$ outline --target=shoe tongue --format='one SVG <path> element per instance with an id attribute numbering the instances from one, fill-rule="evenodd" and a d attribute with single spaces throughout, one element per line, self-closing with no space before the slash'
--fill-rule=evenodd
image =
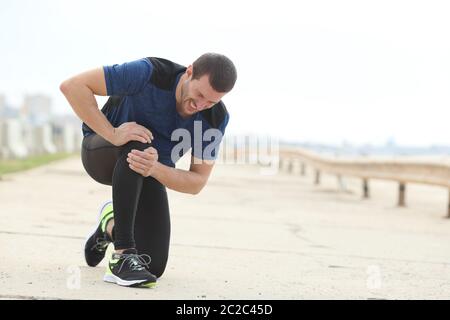
<path id="1" fill-rule="evenodd" d="M 137 250 L 135 249 L 128 249 L 126 250 L 125 250 L 121 253 L 124 254 L 137 254 Z"/>

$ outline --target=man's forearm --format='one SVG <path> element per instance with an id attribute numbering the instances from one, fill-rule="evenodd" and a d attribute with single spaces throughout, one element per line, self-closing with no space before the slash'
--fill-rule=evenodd
<path id="1" fill-rule="evenodd" d="M 164 185 L 170 189 L 180 192 L 194 194 L 198 194 L 206 183 L 204 177 L 196 172 L 183 170 L 170 167 L 165 165 L 158 162 L 153 174 L 151 175 Z"/>
<path id="2" fill-rule="evenodd" d="M 109 141 L 113 133 L 114 128 L 110 123 L 103 113 L 99 110 L 97 102 L 93 93 L 86 85 L 72 84 L 69 82 L 61 85 L 61 90 L 78 117 L 90 127 L 95 132 L 104 138 Z"/>

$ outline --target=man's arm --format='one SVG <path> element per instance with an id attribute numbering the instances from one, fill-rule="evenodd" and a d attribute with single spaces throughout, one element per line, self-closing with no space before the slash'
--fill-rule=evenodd
<path id="1" fill-rule="evenodd" d="M 98 134 L 110 142 L 113 135 L 114 129 L 103 113 L 99 110 L 97 102 L 94 95 L 106 96 L 107 94 L 104 72 L 102 68 L 99 68 L 84 72 L 66 80 L 60 85 L 60 89 L 79 118 L 84 122 Z"/>
<path id="2" fill-rule="evenodd" d="M 180 192 L 192 194 L 198 194 L 206 184 L 214 165 L 214 161 L 207 161 L 207 162 L 191 157 L 191 163 L 189 171 L 173 168 L 165 165 L 157 161 L 156 150 L 151 147 L 144 151 L 132 150 L 128 157 L 131 169 L 144 176 L 152 176 L 164 185 L 170 189 Z"/>
<path id="3" fill-rule="evenodd" d="M 194 158 L 192 157 L 189 171 L 174 168 L 166 166 L 158 162 L 157 169 L 156 167 L 154 173 L 152 176 L 170 189 L 180 192 L 194 194 L 198 194 L 206 184 L 214 165 L 212 161 L 207 163 L 198 159 L 194 163 Z"/>
<path id="4" fill-rule="evenodd" d="M 125 123 L 115 129 L 104 114 L 99 110 L 97 102 L 94 95 L 107 96 L 107 87 L 103 68 L 92 69 L 74 76 L 66 80 L 60 85 L 60 89 L 79 118 L 84 122 L 98 134 L 108 141 L 115 145 L 122 145 L 131 140 L 141 141 L 143 143 L 151 141 L 153 137 L 152 133 L 144 127 L 133 122 Z"/>

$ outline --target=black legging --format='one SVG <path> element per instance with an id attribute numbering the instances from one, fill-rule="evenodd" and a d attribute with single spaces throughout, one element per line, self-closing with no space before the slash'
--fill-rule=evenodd
<path id="1" fill-rule="evenodd" d="M 119 147 L 113 145 L 95 133 L 83 138 L 81 156 L 83 165 L 88 174 L 95 180 L 100 183 L 112 186 L 112 194 L 114 213 L 114 249 L 136 248 L 140 254 L 149 254 L 152 260 L 148 270 L 159 278 L 164 272 L 168 259 L 170 235 L 170 216 L 167 195 L 165 186 L 152 177 L 144 177 L 131 169 L 127 161 L 127 155 L 132 149 L 143 150 L 151 146 L 150 144 L 133 141 Z"/>

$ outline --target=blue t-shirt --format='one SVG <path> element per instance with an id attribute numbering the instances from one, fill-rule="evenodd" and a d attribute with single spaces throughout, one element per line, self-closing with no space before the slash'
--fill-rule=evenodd
<path id="1" fill-rule="evenodd" d="M 179 79 L 187 68 L 165 59 L 151 57 L 112 66 L 104 66 L 105 80 L 109 98 L 102 111 L 114 127 L 118 127 L 123 123 L 133 121 L 148 128 L 152 133 L 154 138 L 152 142 L 153 147 L 157 149 L 160 163 L 174 167 L 177 160 L 190 149 L 192 155 L 199 159 L 212 160 L 217 158 L 219 146 L 229 120 L 229 114 L 222 100 L 209 109 L 201 111 L 185 119 L 180 116 L 176 110 L 176 103 L 175 92 Z M 94 133 L 84 122 L 82 128 L 84 136 Z"/>

